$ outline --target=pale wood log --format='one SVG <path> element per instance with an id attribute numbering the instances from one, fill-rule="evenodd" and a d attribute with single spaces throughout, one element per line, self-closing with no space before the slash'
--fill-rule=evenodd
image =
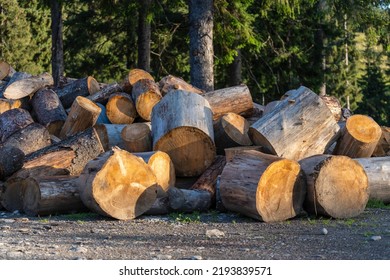
<path id="1" fill-rule="evenodd" d="M 33 123 L 19 130 L 8 137 L 3 143 L 4 146 L 11 146 L 16 148 L 22 151 L 26 155 L 48 146 L 51 145 L 51 139 L 49 131 L 45 127 L 38 123 Z"/>
<path id="2" fill-rule="evenodd" d="M 234 147 L 225 149 L 225 153 L 226 161 L 231 161 L 235 155 L 239 154 L 244 151 L 251 150 L 253 150 L 263 152 L 263 150 L 261 146 L 241 146 L 237 147 Z"/>
<path id="3" fill-rule="evenodd" d="M 86 97 L 95 93 L 99 91 L 99 83 L 91 76 L 89 76 L 84 78 L 75 80 L 70 83 L 65 85 L 64 87 L 55 89 L 55 91 L 59 97 L 59 98 L 62 103 L 64 108 L 70 108 L 73 103 L 78 96 Z"/>
<path id="4" fill-rule="evenodd" d="M 249 146 L 253 144 L 249 137 L 248 132 L 249 128 L 249 124 L 246 119 L 239 115 L 234 113 L 227 113 L 222 116 L 214 125 L 214 140 L 217 150 L 217 154 L 225 155 L 224 149 L 239 146 Z"/>
<path id="5" fill-rule="evenodd" d="M 121 132 L 124 128 L 127 125 L 119 124 L 96 124 L 94 127 L 98 135 L 100 141 L 105 151 L 108 151 L 112 149 L 110 148 L 116 147 L 116 146 L 122 149 L 125 149 L 125 145 L 121 136 Z"/>
<path id="6" fill-rule="evenodd" d="M 136 110 L 141 118 L 147 121 L 151 121 L 151 115 L 153 107 L 160 101 L 162 97 L 158 86 L 153 80 L 145 79 L 141 79 L 136 82 L 133 86 L 132 93 L 132 97 L 135 104 Z"/>
<path id="7" fill-rule="evenodd" d="M 388 127 L 383 126 L 381 127 L 382 133 L 381 137 L 372 155 L 373 156 L 377 157 L 390 156 L 390 128 Z"/>
<path id="8" fill-rule="evenodd" d="M 0 61 L 0 80 L 3 80 L 12 77 L 12 76 L 15 72 L 15 71 L 8 63 L 4 61 Z"/>
<path id="9" fill-rule="evenodd" d="M 54 82 L 52 76 L 48 73 L 44 73 L 38 76 L 34 76 L 16 81 L 9 85 L 8 85 L 3 94 L 5 98 L 12 99 L 20 99 L 33 94 L 39 90 L 47 86 L 52 86 Z"/>
<path id="10" fill-rule="evenodd" d="M 86 98 L 81 96 L 77 96 L 71 107 L 71 109 L 60 132 L 59 137 L 63 139 L 71 136 L 86 129 L 95 125 L 102 109 L 93 102 Z"/>
<path id="11" fill-rule="evenodd" d="M 16 108 L 7 111 L 0 115 L 0 143 L 3 143 L 10 135 L 23 128 L 33 123 L 34 121 L 31 116 L 29 112 L 26 110 L 18 108 Z"/>
<path id="12" fill-rule="evenodd" d="M 35 93 L 31 100 L 32 108 L 35 114 L 35 116 L 38 122 L 46 127 L 50 133 L 54 135 L 59 136 L 61 129 L 65 122 L 67 115 L 65 110 L 57 94 L 53 90 L 44 88 Z"/>
<path id="13" fill-rule="evenodd" d="M 113 150 L 105 153 L 88 163 L 79 178 L 79 188 L 80 196 L 84 204 L 91 210 L 100 214 L 122 220 L 127 220 L 136 218 L 151 208 L 156 198 L 157 188 L 156 178 L 150 167 L 140 158 L 118 148 L 114 148 Z"/>
<path id="14" fill-rule="evenodd" d="M 267 104 L 264 109 L 263 114 L 263 116 L 269 113 L 274 111 L 277 106 L 278 105 L 283 101 L 277 100 L 273 101 L 272 101 L 268 103 Z"/>
<path id="15" fill-rule="evenodd" d="M 162 96 L 165 96 L 169 91 L 174 90 L 182 90 L 199 94 L 204 94 L 204 91 L 186 82 L 182 79 L 178 77 L 176 77 L 172 75 L 169 75 L 164 77 L 159 81 L 159 85 L 160 91 Z"/>
<path id="16" fill-rule="evenodd" d="M 87 98 L 94 102 L 101 103 L 105 104 L 106 102 L 109 98 L 111 94 L 118 92 L 122 92 L 123 90 L 121 86 L 117 83 L 116 82 L 111 84 L 110 84 L 102 88 L 98 91 L 94 93 L 91 95 L 87 96 Z"/>
<path id="17" fill-rule="evenodd" d="M 267 152 L 274 154 L 280 157 L 297 160 L 314 155 L 324 153 L 328 147 L 337 139 L 339 130 L 340 129 L 331 112 L 321 98 L 309 89 L 302 86 L 285 99 L 280 102 L 272 112 L 266 114 L 250 127 L 249 131 L 249 135 L 254 145 L 262 146 Z"/>
<path id="18" fill-rule="evenodd" d="M 121 135 L 125 149 L 130 152 L 147 152 L 153 150 L 152 145 L 151 122 L 145 122 L 143 123 L 136 123 L 125 126 L 121 132 Z"/>
<path id="19" fill-rule="evenodd" d="M 216 154 L 215 147 L 213 140 L 214 136 L 212 124 L 212 114 L 208 101 L 200 95 L 179 90 L 171 91 L 154 107 L 152 117 L 152 129 L 153 149 L 166 152 L 172 160 L 175 166 L 176 175 L 187 177 L 201 175 L 214 160 Z"/>
<path id="20" fill-rule="evenodd" d="M 107 116 L 111 123 L 116 124 L 132 124 L 137 116 L 137 111 L 133 101 L 130 95 L 126 93 L 122 92 L 120 93 L 115 93 L 110 96 L 108 101 L 106 105 L 106 112 Z"/>
<path id="21" fill-rule="evenodd" d="M 342 107 L 340 102 L 338 98 L 334 96 L 322 95 L 324 96 L 320 96 L 320 97 L 325 103 L 332 113 L 337 123 L 338 122 L 339 122 L 342 116 Z"/>
<path id="22" fill-rule="evenodd" d="M 329 216 L 335 218 L 349 218 L 354 217 L 362 213 L 366 206 L 369 197 L 368 188 L 368 178 L 361 164 L 345 156 L 317 155 L 303 159 L 299 162 L 306 178 L 307 188 L 307 193 L 304 204 L 305 210 L 311 214 L 323 216 Z"/>
<path id="23" fill-rule="evenodd" d="M 333 154 L 338 155 L 343 155 L 348 156 L 352 158 L 365 157 L 370 157 L 374 151 L 379 141 L 382 134 L 382 131 L 379 125 L 371 118 L 367 116 L 363 115 L 354 115 L 347 119 L 345 127 L 341 133 L 341 137 L 338 141 Z"/>
<path id="24" fill-rule="evenodd" d="M 362 165 L 367 175 L 368 179 L 368 185 L 369 199 L 381 201 L 386 204 L 390 204 L 390 157 L 374 157 L 370 158 L 360 158 L 354 159 Z"/>
<path id="25" fill-rule="evenodd" d="M 0 146 L 0 180 L 4 180 L 6 178 L 10 176 L 17 171 L 22 168 L 25 155 L 21 150 L 15 147 L 9 146 Z"/>
<path id="26" fill-rule="evenodd" d="M 22 104 L 21 100 L 16 100 L 6 99 L 0 98 L 0 114 L 1 114 L 9 110 L 17 108 L 21 108 Z"/>
<path id="27" fill-rule="evenodd" d="M 244 116 L 250 116 L 253 112 L 253 107 L 254 107 L 251 94 L 248 87 L 245 85 L 236 86 L 208 92 L 202 96 L 209 102 L 213 115 L 213 120 L 217 120 L 225 114 L 230 112 L 238 114 Z"/>
<path id="28" fill-rule="evenodd" d="M 36 178 L 31 177 L 24 179 L 20 179 L 20 184 L 25 186 L 25 190 L 23 200 L 23 210 L 27 215 L 36 216 L 54 215 L 61 214 L 80 212 L 88 210 L 81 200 L 78 188 L 78 176 L 52 176 L 54 177 Z"/>
<path id="29" fill-rule="evenodd" d="M 142 79 L 147 79 L 153 81 L 154 81 L 154 78 L 146 71 L 141 69 L 137 69 L 137 68 L 129 71 L 128 75 L 125 77 L 121 84 L 122 89 L 126 92 L 129 93 L 133 92 L 132 91 L 132 89 L 135 83 Z"/>
<path id="30" fill-rule="evenodd" d="M 2 86 L 0 90 L 0 97 L 2 98 L 4 97 L 4 93 L 8 86 L 9 86 L 13 83 L 17 81 L 22 80 L 27 78 L 32 77 L 32 75 L 28 73 L 22 72 L 15 72 L 5 85 Z"/>
<path id="31" fill-rule="evenodd" d="M 292 218 L 301 213 L 302 207 L 306 192 L 306 189 L 299 164 L 293 160 L 285 159 L 255 151 L 243 151 L 227 163 L 221 175 L 220 184 L 220 193 L 223 204 L 228 210 L 234 211 L 259 220 L 267 222 L 273 222 L 286 220 Z"/>

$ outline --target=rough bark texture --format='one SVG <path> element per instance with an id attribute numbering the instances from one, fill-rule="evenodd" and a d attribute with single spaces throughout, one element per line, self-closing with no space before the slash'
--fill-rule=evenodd
<path id="1" fill-rule="evenodd" d="M 121 85 L 122 89 L 126 92 L 131 94 L 132 90 L 132 88 L 136 82 L 142 79 L 148 79 L 154 81 L 154 78 L 146 71 L 142 69 L 136 69 L 138 68 L 130 70 L 128 74 L 122 82 Z"/>
<path id="2" fill-rule="evenodd" d="M 123 90 L 121 86 L 117 83 L 115 83 L 117 82 L 110 84 L 103 87 L 98 91 L 94 93 L 91 95 L 87 96 L 87 98 L 94 102 L 96 102 L 104 104 L 106 103 L 111 94 L 118 92 L 122 92 Z"/>
<path id="3" fill-rule="evenodd" d="M 147 121 L 151 121 L 151 115 L 153 107 L 160 101 L 162 97 L 158 86 L 155 82 L 149 79 L 142 79 L 138 81 L 133 85 L 132 96 L 135 103 L 136 110 L 141 118 Z"/>
<path id="4" fill-rule="evenodd" d="M 248 87 L 245 85 L 238 86 L 212 91 L 205 94 L 204 97 L 209 103 L 213 113 L 213 120 L 217 120 L 225 114 L 230 112 L 245 116 L 250 116 L 253 111 L 253 103 L 251 94 Z"/>
<path id="5" fill-rule="evenodd" d="M 121 134 L 122 131 L 126 125 L 120 124 L 98 124 L 94 126 L 100 141 L 105 151 L 109 151 L 112 148 L 116 146 L 122 149 L 126 148 L 125 147 Z"/>
<path id="6" fill-rule="evenodd" d="M 295 161 L 281 158 L 256 151 L 243 151 L 241 154 L 237 155 L 230 161 L 226 165 L 221 175 L 220 182 L 220 193 L 223 204 L 228 210 L 235 211 L 250 217 L 267 222 L 273 222 L 286 220 L 295 216 L 301 212 L 306 190 L 299 164 Z"/>
<path id="7" fill-rule="evenodd" d="M 297 160 L 314 155 L 324 153 L 326 149 L 335 140 L 338 135 L 339 127 L 332 114 L 320 97 L 310 90 L 304 87 L 301 87 L 288 97 L 281 101 L 273 111 L 266 114 L 250 127 L 249 131 L 249 135 L 254 145 L 263 146 L 268 152 L 285 158 Z"/>
<path id="8" fill-rule="evenodd" d="M 190 68 L 191 84 L 207 92 L 214 90 L 214 75 L 213 71 L 214 63 L 213 58 L 214 54 L 213 49 L 213 0 L 189 0 L 189 22 L 190 26 L 189 30 L 190 42 Z"/>
<path id="9" fill-rule="evenodd" d="M 139 68 L 149 72 L 150 70 L 150 55 L 151 33 L 151 27 L 150 22 L 148 19 L 148 15 L 150 11 L 152 0 L 138 0 L 139 7 L 138 22 L 138 62 L 137 64 Z"/>
<path id="10" fill-rule="evenodd" d="M 276 101 L 272 101 L 266 104 L 266 105 L 263 112 L 263 116 L 271 112 L 273 112 L 277 105 L 281 103 L 281 101 L 279 100 L 274 100 Z"/>
<path id="11" fill-rule="evenodd" d="M 7 111 L 0 115 L 0 143 L 3 143 L 10 135 L 23 128 L 33 123 L 34 121 L 31 116 L 29 112 L 23 109 L 17 108 L 15 108 Z"/>
<path id="12" fill-rule="evenodd" d="M 337 123 L 340 120 L 342 116 L 342 109 L 341 104 L 338 98 L 334 96 L 330 96 L 326 95 L 324 96 L 320 96 L 332 113 Z"/>
<path id="13" fill-rule="evenodd" d="M 382 131 L 379 125 L 371 118 L 367 116 L 361 115 L 354 115 L 347 119 L 346 124 L 341 133 L 341 137 L 338 141 L 333 154 L 338 155 L 343 155 L 348 156 L 352 158 L 365 157 L 371 157 L 379 141 L 382 134 Z"/>
<path id="14" fill-rule="evenodd" d="M 150 167 L 141 159 L 123 150 L 117 149 L 105 153 L 88 163 L 79 178 L 78 184 L 81 198 L 84 204 L 90 209 L 100 214 L 122 220 L 134 219 L 151 208 L 156 198 L 156 178 Z"/>
<path id="15" fill-rule="evenodd" d="M 0 180 L 3 180 L 11 175 L 15 172 L 22 168 L 25 155 L 20 149 L 10 146 L 1 146 L 0 149 Z"/>
<path id="16" fill-rule="evenodd" d="M 3 94 L 5 98 L 12 99 L 20 99 L 35 93 L 42 88 L 53 85 L 53 77 L 48 73 L 44 73 L 38 76 L 34 76 L 16 81 L 11 84 L 6 88 Z"/>
<path id="17" fill-rule="evenodd" d="M 368 182 L 369 198 L 375 200 L 381 201 L 389 205 L 390 202 L 390 157 L 375 157 L 371 158 L 359 158 L 355 160 L 363 166 L 368 178 Z"/>
<path id="18" fill-rule="evenodd" d="M 35 93 L 31 100 L 32 107 L 36 118 L 38 122 L 46 127 L 50 133 L 55 135 L 59 136 L 62 127 L 65 122 L 67 115 L 65 109 L 60 101 L 58 96 L 53 90 L 49 89 L 42 89 Z"/>
<path id="19" fill-rule="evenodd" d="M 241 146 L 237 147 L 234 147 L 225 149 L 225 154 L 226 160 L 227 162 L 232 160 L 234 156 L 243 152 L 244 151 L 251 150 L 263 152 L 263 150 L 261 146 Z"/>
<path id="20" fill-rule="evenodd" d="M 213 141 L 214 136 L 212 124 L 212 113 L 208 102 L 201 96 L 197 94 L 178 90 L 169 93 L 154 107 L 152 117 L 152 127 L 153 149 L 166 152 L 171 158 L 174 163 L 177 175 L 189 177 L 202 174 L 214 160 L 215 156 L 215 145 Z"/>
<path id="21" fill-rule="evenodd" d="M 330 216 L 334 218 L 348 218 L 356 216 L 363 212 L 367 203 L 369 197 L 368 190 L 368 178 L 361 164 L 345 156 L 316 155 L 302 160 L 299 162 L 306 178 L 307 189 L 307 193 L 304 204 L 305 210 L 310 213 L 316 215 Z"/>
<path id="22" fill-rule="evenodd" d="M 121 137 L 123 141 L 124 147 L 127 151 L 132 152 L 147 152 L 153 150 L 152 146 L 151 123 L 133 123 L 135 124 L 126 125 L 121 132 Z"/>
<path id="23" fill-rule="evenodd" d="M 130 95 L 126 93 L 113 93 L 110 97 L 106 105 L 106 112 L 107 116 L 111 123 L 116 124 L 132 124 L 137 116 L 136 108 L 132 99 Z"/>
<path id="24" fill-rule="evenodd" d="M 383 126 L 381 127 L 382 133 L 381 137 L 372 155 L 373 156 L 377 157 L 390 156 L 390 128 L 388 127 Z"/>
<path id="25" fill-rule="evenodd" d="M 63 27 L 62 16 L 62 5 L 61 1 L 55 0 L 50 1 L 51 15 L 51 22 L 52 44 L 52 70 L 54 82 L 54 87 L 59 87 L 61 78 L 64 73 L 64 69 L 63 46 L 63 35 L 62 31 Z"/>
<path id="26" fill-rule="evenodd" d="M 174 90 L 182 90 L 190 92 L 192 92 L 200 94 L 204 94 L 204 91 L 203 91 L 196 87 L 186 82 L 182 79 L 178 77 L 176 77 L 172 75 L 169 75 L 162 78 L 159 83 L 160 93 L 161 91 L 162 96 L 165 96 L 169 91 Z"/>

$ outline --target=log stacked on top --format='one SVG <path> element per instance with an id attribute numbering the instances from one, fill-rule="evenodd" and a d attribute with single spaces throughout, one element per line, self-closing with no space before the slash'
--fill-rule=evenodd
<path id="1" fill-rule="evenodd" d="M 389 132 L 387 127 L 380 128 L 369 116 L 343 114 L 338 98 L 318 95 L 304 87 L 288 91 L 281 99 L 264 106 L 254 103 L 248 87 L 244 85 L 204 92 L 181 79 L 170 75 L 156 82 L 150 74 L 140 69 L 131 70 L 123 81 L 109 84 L 99 83 L 92 77 L 77 79 L 65 79 L 59 88 L 54 88 L 48 73 L 35 76 L 15 71 L 6 62 L 0 62 L 0 204 L 9 211 L 19 210 L 31 215 L 46 215 L 90 210 L 112 218 L 127 220 L 146 214 L 165 214 L 173 212 L 206 211 L 213 207 L 235 211 L 261 221 L 270 222 L 283 221 L 304 213 L 342 218 L 358 216 L 364 209 L 369 198 L 390 203 Z M 332 151 L 333 155 L 325 155 L 326 151 Z"/>

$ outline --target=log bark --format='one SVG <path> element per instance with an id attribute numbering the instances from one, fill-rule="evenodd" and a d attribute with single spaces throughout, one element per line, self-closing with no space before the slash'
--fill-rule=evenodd
<path id="1" fill-rule="evenodd" d="M 390 157 L 374 157 L 372 158 L 357 158 L 356 161 L 360 163 L 363 167 L 367 175 L 368 179 L 368 185 L 369 199 L 381 201 L 386 204 L 390 204 Z"/>
<path id="2" fill-rule="evenodd" d="M 109 98 L 111 94 L 118 92 L 122 92 L 123 90 L 121 86 L 117 83 L 112 83 L 102 88 L 98 91 L 94 93 L 91 95 L 87 96 L 87 98 L 94 102 L 105 104 Z"/>
<path id="3" fill-rule="evenodd" d="M 214 136 L 212 124 L 212 115 L 210 107 L 207 101 L 200 95 L 184 91 L 176 90 L 169 93 L 154 107 L 152 117 L 152 129 L 153 149 L 166 152 L 171 158 L 175 166 L 176 176 L 181 176 L 188 177 L 200 175 L 209 167 L 214 160 L 216 154 L 213 140 Z"/>
<path id="4" fill-rule="evenodd" d="M 325 153 L 326 149 L 338 138 L 339 127 L 330 111 L 320 97 L 306 87 L 301 87 L 283 100 L 282 100 L 272 112 L 266 114 L 250 127 L 249 131 L 249 135 L 254 145 L 263 146 L 266 151 L 281 157 L 297 160 L 313 155 Z"/>
<path id="5" fill-rule="evenodd" d="M 341 133 L 341 137 L 338 141 L 333 154 L 338 155 L 343 155 L 348 156 L 352 158 L 365 157 L 371 157 L 379 141 L 382 134 L 382 131 L 379 125 L 371 118 L 367 116 L 361 115 L 354 115 L 347 119 L 346 124 L 344 128 Z"/>
<path id="6" fill-rule="evenodd" d="M 80 196 L 84 204 L 91 210 L 99 214 L 122 220 L 127 220 L 136 218 L 151 208 L 156 198 L 156 178 L 150 167 L 141 159 L 123 150 L 117 149 L 105 153 L 88 163 L 79 178 L 79 186 Z"/>
<path id="7" fill-rule="evenodd" d="M 321 216 L 329 216 L 335 218 L 349 218 L 357 216 L 363 212 L 367 203 L 369 197 L 368 190 L 368 178 L 361 164 L 345 156 L 318 155 L 300 160 L 301 167 L 306 177 L 307 189 L 307 193 L 304 204 L 304 208 L 308 213 Z"/>
<path id="8" fill-rule="evenodd" d="M 45 127 L 38 123 L 33 123 L 19 130 L 8 137 L 3 143 L 4 146 L 11 146 L 16 148 L 22 151 L 26 155 L 27 155 L 45 147 L 51 145 L 51 139 L 49 131 Z"/>
<path id="9" fill-rule="evenodd" d="M 231 87 L 208 92 L 202 96 L 209 102 L 213 115 L 213 120 L 217 120 L 225 114 L 230 112 L 238 114 L 244 116 L 250 116 L 253 112 L 253 103 L 251 94 L 248 87 L 245 85 L 241 85 L 239 86 Z"/>
<path id="10" fill-rule="evenodd" d="M 138 81 L 133 85 L 132 93 L 132 97 L 135 103 L 136 110 L 141 118 L 147 121 L 151 121 L 151 115 L 153 107 L 160 101 L 162 97 L 158 85 L 152 80 L 146 79 L 142 79 Z"/>
<path id="11" fill-rule="evenodd" d="M 32 77 L 32 75 L 24 72 L 15 72 L 10 78 L 5 86 L 2 86 L 1 90 L 0 91 L 0 97 L 2 98 L 4 97 L 4 93 L 8 86 L 9 86 L 15 82 L 20 80 L 25 79 Z"/>
<path id="12" fill-rule="evenodd" d="M 332 113 L 337 123 L 338 122 L 339 122 L 342 116 L 342 107 L 340 102 L 338 98 L 334 96 L 333 96 L 323 95 L 325 96 L 320 96 Z"/>
<path id="13" fill-rule="evenodd" d="M 125 145 L 121 136 L 121 132 L 124 128 L 127 125 L 119 124 L 98 124 L 94 126 L 100 141 L 104 149 L 104 151 L 108 151 L 112 148 L 116 146 L 122 149 L 125 149 Z"/>
<path id="14" fill-rule="evenodd" d="M 264 152 L 261 146 L 241 146 L 237 147 L 234 147 L 225 149 L 225 154 L 226 160 L 227 162 L 232 160 L 234 156 L 243 152 L 243 151 L 252 150 L 262 152 Z"/>
<path id="15" fill-rule="evenodd" d="M 0 149 L 0 180 L 3 180 L 10 176 L 17 171 L 22 168 L 25 155 L 20 149 L 10 146 L 1 146 Z"/>
<path id="16" fill-rule="evenodd" d="M 162 96 L 165 96 L 169 91 L 174 90 L 182 90 L 199 94 L 204 94 L 204 91 L 186 82 L 182 79 L 178 77 L 176 77 L 172 75 L 169 75 L 164 77 L 159 81 L 159 85 L 160 91 Z"/>
<path id="17" fill-rule="evenodd" d="M 285 159 L 255 151 L 244 151 L 240 154 L 235 156 L 231 161 L 227 163 L 221 175 L 220 182 L 220 193 L 223 204 L 228 210 L 234 211 L 265 222 L 270 222 L 283 221 L 294 217 L 301 212 L 306 190 L 299 164 L 293 160 Z"/>
<path id="18" fill-rule="evenodd" d="M 0 114 L 4 114 L 3 113 L 12 109 L 19 108 L 21 108 L 22 104 L 21 100 L 16 100 L 6 99 L 0 98 Z"/>
<path id="19" fill-rule="evenodd" d="M 101 112 L 101 108 L 93 102 L 86 98 L 81 96 L 77 96 L 71 107 L 70 111 L 60 132 L 59 137 L 63 139 L 71 136 L 77 134 L 75 133 L 81 132 L 90 127 L 94 126 Z"/>
<path id="20" fill-rule="evenodd" d="M 18 108 L 16 108 L 7 111 L 0 115 L 0 143 L 3 143 L 10 135 L 23 128 L 33 123 L 34 121 L 31 116 L 29 112 L 26 110 Z"/>
<path id="21" fill-rule="evenodd" d="M 274 111 L 274 109 L 282 102 L 279 100 L 274 100 L 276 101 L 272 101 L 268 103 L 267 104 L 264 109 L 263 114 L 263 116 L 269 113 Z"/>
<path id="22" fill-rule="evenodd" d="M 50 133 L 54 135 L 59 136 L 61 129 L 65 122 L 67 115 L 65 110 L 57 94 L 53 90 L 49 89 L 42 89 L 35 93 L 31 100 L 32 107 L 36 118 L 38 122 L 46 127 Z"/>
<path id="23" fill-rule="evenodd" d="M 145 123 L 136 123 L 125 126 L 121 132 L 121 135 L 125 149 L 130 152 L 147 152 L 153 150 L 152 145 L 151 123 L 147 122 Z"/>
<path id="24" fill-rule="evenodd" d="M 217 150 L 217 154 L 225 155 L 224 149 L 239 146 L 249 146 L 253 144 L 249 137 L 248 133 L 249 127 L 249 123 L 241 116 L 237 114 L 233 113 L 227 113 L 220 118 L 214 125 L 214 139 L 216 146 Z"/>
<path id="25" fill-rule="evenodd" d="M 0 80 L 4 80 L 8 78 L 12 77 L 12 76 L 15 72 L 15 71 L 8 63 L 4 61 L 0 61 Z"/>
<path id="26" fill-rule="evenodd" d="M 112 124 L 132 124 L 137 116 L 137 111 L 131 96 L 126 93 L 115 93 L 111 95 L 106 105 L 106 113 L 108 118 Z"/>
<path id="27" fill-rule="evenodd" d="M 135 83 L 142 79 L 146 79 L 154 81 L 154 78 L 146 71 L 141 69 L 137 69 L 137 68 L 129 71 L 129 72 L 125 79 L 122 81 L 121 86 L 124 91 L 128 93 L 132 93 L 132 89 Z"/>
<path id="28" fill-rule="evenodd" d="M 67 84 L 62 88 L 57 88 L 55 91 L 59 97 L 59 98 L 62 103 L 64 108 L 69 108 L 78 96 L 86 97 L 92 95 L 100 90 L 98 83 L 93 77 L 89 76 L 84 78 L 76 80 L 72 82 Z"/>
<path id="29" fill-rule="evenodd" d="M 388 127 L 383 126 L 381 127 L 382 133 L 381 137 L 372 155 L 373 156 L 377 157 L 390 156 L 390 128 Z"/>
<path id="30" fill-rule="evenodd" d="M 39 90 L 47 86 L 52 86 L 54 82 L 52 76 L 48 73 L 44 73 L 38 76 L 34 76 L 14 82 L 7 87 L 4 92 L 4 97 L 10 99 L 20 99 L 33 94 Z"/>

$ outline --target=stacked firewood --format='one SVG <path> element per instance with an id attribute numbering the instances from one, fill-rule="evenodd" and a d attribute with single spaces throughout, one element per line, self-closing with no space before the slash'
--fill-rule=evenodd
<path id="1" fill-rule="evenodd" d="M 311 214 L 343 218 L 359 215 L 364 209 L 369 198 L 390 202 L 389 128 L 379 126 L 369 116 L 342 114 L 342 109 L 337 99 L 329 96 L 319 96 L 306 87 L 291 90 L 277 100 L 264 107 L 255 103 L 247 86 L 243 85 L 205 92 L 172 75 L 165 77 L 158 82 L 148 73 L 140 69 L 132 69 L 122 81 L 109 84 L 98 83 L 92 76 L 79 79 L 64 78 L 59 87 L 54 87 L 51 75 L 46 73 L 36 76 L 14 71 L 7 62 L 0 62 L 0 203 L 7 210 L 24 212 L 30 215 L 47 215 L 89 210 L 110 217 L 123 220 L 132 219 L 144 214 L 166 214 L 172 212 L 206 211 L 213 207 L 238 212 L 253 218 L 268 222 L 290 219 L 305 211 Z"/>

